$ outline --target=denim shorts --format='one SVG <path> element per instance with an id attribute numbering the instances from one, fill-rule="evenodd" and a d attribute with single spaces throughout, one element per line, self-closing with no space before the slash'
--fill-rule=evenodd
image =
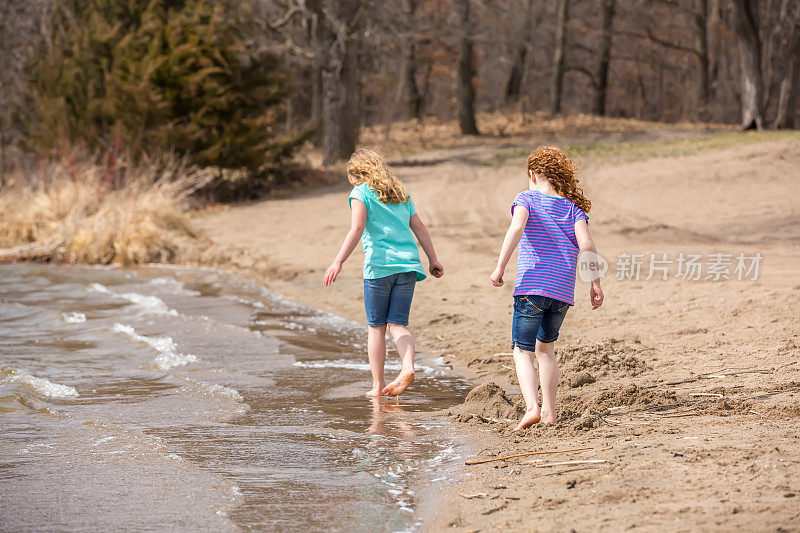
<path id="1" fill-rule="evenodd" d="M 364 279 L 364 302 L 367 321 L 367 325 L 375 327 L 382 326 L 388 323 L 407 326 L 409 322 L 409 316 L 416 280 L 416 272 L 404 272 L 380 278 L 372 279 Z"/>
<path id="2" fill-rule="evenodd" d="M 570 305 L 564 302 L 547 297 L 535 295 L 514 296 L 514 310 L 512 326 L 512 349 L 516 345 L 521 349 L 534 352 L 537 339 L 543 343 L 553 342 L 558 338 L 559 330 Z"/>

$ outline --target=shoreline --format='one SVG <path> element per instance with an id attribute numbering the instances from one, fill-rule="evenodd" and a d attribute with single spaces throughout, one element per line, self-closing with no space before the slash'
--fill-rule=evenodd
<path id="1" fill-rule="evenodd" d="M 569 312 L 556 348 L 560 363 L 559 426 L 538 426 L 514 436 L 509 430 L 520 400 L 508 351 L 511 287 L 489 288 L 487 280 L 507 223 L 506 205 L 521 188 L 519 163 L 498 157 L 498 147 L 460 148 L 452 158 L 438 156 L 422 164 L 398 165 L 394 171 L 410 187 L 420 214 L 430 230 L 446 276 L 419 284 L 410 320 L 420 351 L 443 361 L 482 390 L 472 401 L 449 411 L 454 433 L 469 439 L 480 456 L 589 447 L 593 450 L 543 456 L 540 462 L 605 461 L 550 467 L 525 458 L 461 467 L 471 479 L 447 489 L 425 530 L 531 529 L 652 527 L 665 529 L 753 527 L 757 529 L 798 526 L 792 504 L 800 475 L 796 408 L 800 395 L 800 327 L 790 317 L 800 315 L 795 274 L 800 257 L 800 229 L 789 222 L 800 215 L 792 201 L 800 186 L 800 147 L 789 137 L 731 144 L 714 143 L 693 153 L 609 157 L 594 153 L 583 159 L 582 182 L 594 204 L 589 223 L 599 248 L 611 265 L 604 284 L 606 304 L 594 314 L 588 308 L 585 284 L 576 284 L 576 306 Z M 228 269 L 292 300 L 361 323 L 360 251 L 355 252 L 332 287 L 323 290 L 320 279 L 348 227 L 347 185 L 342 182 L 294 195 L 199 214 L 195 222 L 214 244 L 185 262 Z M 682 253 L 722 253 L 765 256 L 758 281 L 675 279 L 675 259 Z M 664 253 L 673 259 L 669 280 L 615 280 L 615 257 L 628 253 Z M 755 192 L 745 176 L 770 175 Z M 783 465 L 776 475 L 767 474 L 770 464 Z M 717 484 L 718 478 L 731 480 L 734 486 Z"/>

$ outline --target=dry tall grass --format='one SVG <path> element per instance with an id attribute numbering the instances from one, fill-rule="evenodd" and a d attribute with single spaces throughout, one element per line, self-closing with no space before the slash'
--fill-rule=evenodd
<path id="1" fill-rule="evenodd" d="M 189 195 L 208 180 L 199 172 L 175 157 L 167 160 L 133 165 L 120 160 L 104 164 L 96 160 L 79 162 L 65 161 L 48 164 L 41 169 L 37 180 L 29 180 L 0 192 L 0 247 L 5 247 L 0 259 L 11 260 L 37 259 L 54 261 L 108 264 L 114 262 L 125 264 L 169 261 L 175 258 L 183 247 L 188 246 L 198 237 L 188 221 Z"/>

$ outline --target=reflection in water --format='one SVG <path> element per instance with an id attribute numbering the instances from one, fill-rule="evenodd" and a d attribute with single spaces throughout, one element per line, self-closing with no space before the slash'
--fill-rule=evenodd
<path id="1" fill-rule="evenodd" d="M 369 380 L 361 326 L 284 301 L 254 285 L 217 271 L 165 268 L 128 271 L 107 268 L 9 265 L 0 267 L 0 451 L 0 530 L 39 529 L 163 529 L 165 524 L 181 529 L 401 530 L 415 525 L 416 485 L 441 477 L 461 453 L 447 434 L 446 422 L 426 413 L 461 401 L 467 385 L 445 373 L 433 362 L 423 360 L 411 392 L 397 400 L 387 398 L 365 399 L 361 391 Z"/>

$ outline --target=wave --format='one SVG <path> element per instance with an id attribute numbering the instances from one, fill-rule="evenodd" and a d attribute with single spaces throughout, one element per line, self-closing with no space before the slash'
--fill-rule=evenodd
<path id="1" fill-rule="evenodd" d="M 44 378 L 38 377 L 21 370 L 16 369 L 9 367 L 0 368 L 0 385 L 21 385 L 26 388 L 30 389 L 37 394 L 43 396 L 50 398 L 75 398 L 79 397 L 77 390 L 73 387 L 52 382 Z"/>
<path id="2" fill-rule="evenodd" d="M 86 315 L 83 313 L 73 312 L 68 313 L 62 313 L 62 317 L 65 323 L 82 323 L 86 322 Z"/>
<path id="3" fill-rule="evenodd" d="M 191 379 L 192 378 L 184 378 L 186 384 L 182 389 L 198 394 L 209 395 L 234 401 L 240 403 L 244 403 L 244 399 L 236 389 L 218 384 L 212 384 L 204 381 Z"/>
<path id="4" fill-rule="evenodd" d="M 171 337 L 149 337 L 136 333 L 133 327 L 125 324 L 115 323 L 112 331 L 123 333 L 140 342 L 144 342 L 160 354 L 152 362 L 161 370 L 166 370 L 198 361 L 197 356 L 190 354 L 182 354 L 177 351 L 177 346 Z"/>
<path id="5" fill-rule="evenodd" d="M 145 312 L 153 314 L 165 314 L 175 316 L 179 314 L 176 310 L 169 308 L 165 302 L 156 296 L 139 294 L 135 292 L 119 293 L 112 291 L 103 285 L 98 283 L 92 283 L 90 287 L 92 291 L 123 299 L 128 301 Z"/>
<path id="6" fill-rule="evenodd" d="M 184 296 L 199 296 L 201 292 L 185 288 L 184 282 L 170 277 L 159 277 L 150 280 L 149 283 L 158 287 L 165 292 L 172 294 Z"/>

